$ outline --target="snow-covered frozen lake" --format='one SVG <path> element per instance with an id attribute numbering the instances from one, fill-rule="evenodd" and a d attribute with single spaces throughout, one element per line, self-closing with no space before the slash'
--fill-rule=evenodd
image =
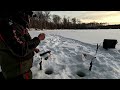
<path id="1" fill-rule="evenodd" d="M 39 62 L 41 61 L 39 55 L 41 53 L 37 53 L 34 57 L 33 67 L 31 69 L 33 73 L 33 79 L 120 79 L 120 49 L 119 51 L 120 45 L 119 46 L 120 40 L 120 30 L 118 29 L 117 29 L 109 30 L 52 30 L 34 31 L 30 31 L 31 36 L 33 37 L 38 36 L 38 34 L 43 32 L 47 35 L 46 36 L 45 40 L 40 43 L 37 48 L 38 48 L 42 51 L 52 50 L 51 51 L 51 55 L 50 57 L 47 61 L 43 60 L 42 65 L 43 70 L 40 70 Z M 112 49 L 106 50 L 102 48 L 102 43 L 104 39 L 116 39 L 118 40 L 118 44 L 116 45 L 116 49 Z M 96 45 L 97 43 L 101 45 L 100 46 L 96 55 L 95 56 L 96 49 Z M 91 59 L 93 59 L 92 69 L 90 72 L 89 70 Z M 46 74 L 47 71 L 51 72 L 51 74 Z"/>

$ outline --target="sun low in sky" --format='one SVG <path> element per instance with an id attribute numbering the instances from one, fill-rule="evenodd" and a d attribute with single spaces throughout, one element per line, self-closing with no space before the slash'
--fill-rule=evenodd
<path id="1" fill-rule="evenodd" d="M 95 22 L 103 23 L 114 24 L 120 24 L 120 11 L 51 11 L 51 14 L 55 14 L 61 16 L 62 17 L 66 16 L 64 17 L 70 17 L 71 18 L 75 17 L 80 20 L 80 21 L 84 23 Z"/>

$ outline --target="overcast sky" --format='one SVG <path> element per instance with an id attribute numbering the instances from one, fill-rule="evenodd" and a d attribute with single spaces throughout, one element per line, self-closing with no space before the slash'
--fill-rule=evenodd
<path id="1" fill-rule="evenodd" d="M 120 24 L 120 11 L 51 11 L 51 16 L 53 14 L 60 15 L 58 16 L 65 17 L 63 16 L 68 17 L 72 18 L 75 17 L 81 21 L 82 22 L 86 22 L 84 23 L 89 22 L 95 22 L 93 21 L 98 22 L 103 22 L 111 24 Z"/>

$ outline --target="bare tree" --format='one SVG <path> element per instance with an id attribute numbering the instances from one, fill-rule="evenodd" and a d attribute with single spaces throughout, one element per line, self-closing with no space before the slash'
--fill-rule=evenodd
<path id="1" fill-rule="evenodd" d="M 76 18 L 72 18 L 73 25 L 74 24 L 76 24 Z"/>
<path id="2" fill-rule="evenodd" d="M 60 20 L 61 20 L 60 16 L 57 15 L 53 15 L 53 21 L 55 24 L 59 24 Z"/>
<path id="3" fill-rule="evenodd" d="M 48 25 L 48 23 L 50 19 L 50 11 L 44 11 L 44 28 L 50 27 Z"/>
<path id="4" fill-rule="evenodd" d="M 48 22 L 50 18 L 50 11 L 37 11 L 36 15 L 37 15 L 39 22 L 39 26 L 42 30 L 43 29 L 48 27 Z"/>
<path id="5" fill-rule="evenodd" d="M 49 21 L 50 17 L 50 11 L 44 11 L 44 17 L 45 21 Z"/>
<path id="6" fill-rule="evenodd" d="M 78 18 L 77 20 L 77 24 L 81 24 L 81 22 Z"/>
<path id="7" fill-rule="evenodd" d="M 67 19 L 64 15 L 63 22 L 64 28 L 68 27 L 67 26 Z"/>
<path id="8" fill-rule="evenodd" d="M 44 18 L 43 11 L 37 11 L 37 13 L 36 13 L 39 24 L 37 22 L 37 24 L 40 29 L 43 29 L 43 24 Z"/>

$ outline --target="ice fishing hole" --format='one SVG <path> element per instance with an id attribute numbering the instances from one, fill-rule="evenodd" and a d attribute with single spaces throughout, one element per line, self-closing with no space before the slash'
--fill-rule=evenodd
<path id="1" fill-rule="evenodd" d="M 49 68 L 45 70 L 45 74 L 48 74 L 49 75 L 53 73 L 53 69 L 51 68 Z"/>
<path id="2" fill-rule="evenodd" d="M 87 75 L 85 73 L 81 71 L 77 71 L 76 73 L 79 77 L 83 77 Z"/>

